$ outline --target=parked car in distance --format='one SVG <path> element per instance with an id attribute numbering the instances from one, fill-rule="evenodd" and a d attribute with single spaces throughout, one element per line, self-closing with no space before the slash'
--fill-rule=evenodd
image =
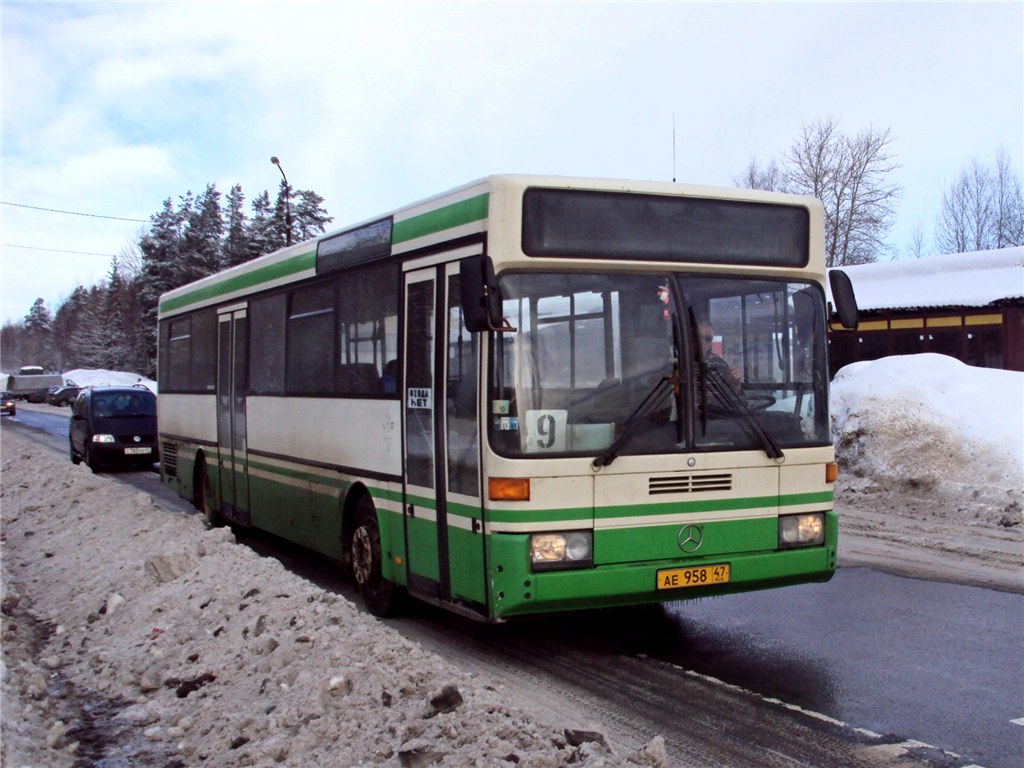
<path id="1" fill-rule="evenodd" d="M 8 414 L 12 416 L 16 415 L 15 399 L 9 392 L 3 392 L 0 396 L 0 413 Z"/>
<path id="2" fill-rule="evenodd" d="M 52 386 L 46 389 L 39 389 L 28 393 L 23 397 L 27 402 L 35 404 L 41 404 L 46 402 L 50 394 L 60 387 Z"/>
<path id="3" fill-rule="evenodd" d="M 69 450 L 72 463 L 77 464 L 83 461 L 95 472 L 117 466 L 149 467 L 158 460 L 156 396 L 148 389 L 140 387 L 106 387 L 84 388 L 73 404 L 69 430 Z"/>
<path id="4" fill-rule="evenodd" d="M 46 398 L 46 402 L 59 407 L 64 406 L 72 406 L 82 389 L 81 387 L 70 385 L 64 386 L 51 388 Z"/>

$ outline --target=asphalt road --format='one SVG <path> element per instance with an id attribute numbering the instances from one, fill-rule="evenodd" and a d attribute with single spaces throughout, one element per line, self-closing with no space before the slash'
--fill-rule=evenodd
<path id="1" fill-rule="evenodd" d="M 466 667 L 494 677 L 527 700 L 538 700 L 553 712 L 565 701 L 609 727 L 613 743 L 639 745 L 660 734 L 672 759 L 680 764 L 759 765 L 916 765 L 1021 768 L 1024 756 L 1024 595 L 894 576 L 866 568 L 846 568 L 826 585 L 808 585 L 649 609 L 532 617 L 496 627 L 480 625 L 422 606 L 389 623 L 405 635 Z M 4 416 L 4 428 L 26 426 L 26 435 L 66 456 L 67 414 L 20 411 L 14 421 Z M 248 543 L 325 586 L 352 595 L 349 587 L 337 583 L 333 566 L 321 567 L 282 543 L 254 537 Z M 177 510 L 191 511 L 189 504 L 168 493 L 154 473 L 124 472 L 120 478 L 153 493 Z"/>

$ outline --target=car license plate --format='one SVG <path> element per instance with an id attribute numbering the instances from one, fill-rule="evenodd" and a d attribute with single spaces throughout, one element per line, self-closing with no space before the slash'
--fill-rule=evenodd
<path id="1" fill-rule="evenodd" d="M 151 447 L 129 447 L 124 449 L 125 455 L 140 455 L 149 454 L 153 451 Z"/>
<path id="2" fill-rule="evenodd" d="M 657 573 L 656 589 L 660 590 L 706 586 L 728 583 L 730 579 L 730 564 L 717 564 L 712 565 L 660 570 Z"/>

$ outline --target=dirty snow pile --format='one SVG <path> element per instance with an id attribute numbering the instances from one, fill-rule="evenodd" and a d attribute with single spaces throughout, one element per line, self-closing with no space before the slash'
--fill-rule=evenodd
<path id="1" fill-rule="evenodd" d="M 926 354 L 892 357 L 849 365 L 839 370 L 833 382 L 831 405 L 834 439 L 840 472 L 834 504 L 840 520 L 840 565 L 867 564 L 904 574 L 1014 591 L 1024 590 L 1024 373 L 972 367 L 944 355 Z"/>
<path id="2" fill-rule="evenodd" d="M 236 544 L 229 529 L 208 529 L 200 517 L 163 510 L 148 494 L 55 457 L 12 430 L 4 430 L 2 450 L 2 568 L 3 695 L 1 763 L 5 766 L 70 766 L 96 763 L 139 766 L 457 766 L 665 766 L 668 760 L 660 737 L 633 755 L 618 755 L 597 728 L 577 731 L 537 721 L 486 680 L 461 671 L 361 611 L 349 601 L 286 570 L 279 562 Z"/>
<path id="3" fill-rule="evenodd" d="M 971 367 L 943 354 L 923 354 L 891 357 L 849 365 L 838 371 L 832 386 L 831 407 L 837 455 L 844 470 L 859 480 L 849 483 L 851 488 L 893 489 L 946 496 L 968 497 L 997 508 L 1018 506 L 1024 486 L 1024 373 Z"/>

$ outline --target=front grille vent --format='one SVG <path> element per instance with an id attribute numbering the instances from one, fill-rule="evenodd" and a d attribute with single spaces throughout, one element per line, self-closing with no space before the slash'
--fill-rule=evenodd
<path id="1" fill-rule="evenodd" d="M 173 477 L 177 477 L 177 444 L 173 442 L 162 442 L 161 446 L 160 457 L 161 465 L 166 476 Z"/>
<path id="2" fill-rule="evenodd" d="M 732 474 L 726 473 L 724 474 L 711 474 L 659 477 L 649 478 L 649 495 L 689 493 L 730 491 L 732 487 Z"/>

